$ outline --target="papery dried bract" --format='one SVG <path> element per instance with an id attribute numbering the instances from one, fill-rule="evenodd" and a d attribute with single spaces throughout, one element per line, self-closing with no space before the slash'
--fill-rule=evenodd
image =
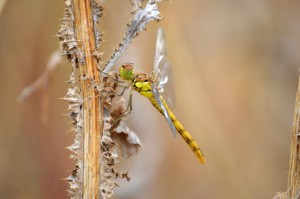
<path id="1" fill-rule="evenodd" d="M 112 136 L 113 139 L 117 145 L 118 150 L 118 154 L 124 159 L 129 157 L 132 155 L 137 153 L 139 148 L 142 146 L 139 137 L 132 131 L 131 131 L 125 123 L 126 122 L 121 121 L 116 129 L 114 129 Z"/>
<path id="2" fill-rule="evenodd" d="M 114 195 L 114 190 L 113 190 L 116 185 L 114 181 L 114 177 L 116 172 L 114 166 L 115 168 L 115 162 L 118 157 L 114 155 L 115 151 L 114 146 L 116 145 L 115 144 L 111 138 L 111 133 L 110 133 L 113 127 L 113 121 L 111 117 L 109 112 L 106 110 L 104 113 L 104 123 L 103 134 L 101 138 L 100 144 L 102 153 L 101 154 L 101 169 L 100 174 L 101 174 L 100 178 L 101 180 L 100 184 L 101 184 L 100 188 L 101 196 L 104 198 L 110 198 Z"/>

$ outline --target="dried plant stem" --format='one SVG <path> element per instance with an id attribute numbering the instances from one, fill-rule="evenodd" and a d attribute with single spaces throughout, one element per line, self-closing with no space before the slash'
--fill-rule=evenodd
<path id="1" fill-rule="evenodd" d="M 75 27 L 78 44 L 78 47 L 83 50 L 85 57 L 85 62 L 79 64 L 81 78 L 80 82 L 84 101 L 83 104 L 83 183 L 83 198 L 99 198 L 100 194 L 100 144 L 99 144 L 101 135 L 103 131 L 103 104 L 101 99 L 91 85 L 91 81 L 100 84 L 101 82 L 97 66 L 97 62 L 96 57 L 92 56 L 96 49 L 95 37 L 93 19 L 91 4 L 90 0 L 73 0 L 73 4 L 75 21 Z"/>
<path id="2" fill-rule="evenodd" d="M 300 194 L 300 147 L 299 149 L 300 143 L 300 78 L 299 76 L 298 91 L 297 89 L 296 99 L 295 110 L 293 122 L 292 135 L 291 145 L 290 152 L 290 162 L 288 178 L 288 185 L 287 198 L 292 198 L 290 199 L 299 198 Z"/>
<path id="3" fill-rule="evenodd" d="M 111 137 L 112 133 L 131 135 L 131 139 L 125 140 L 127 148 L 138 148 L 140 145 L 139 139 L 124 125 L 117 130 L 116 129 L 120 124 L 113 124 L 113 117 L 117 117 L 123 113 L 124 103 L 115 104 L 111 102 L 115 95 L 117 84 L 117 77 L 115 72 L 109 70 L 135 37 L 146 28 L 147 23 L 154 20 L 161 20 L 162 18 L 155 0 L 149 0 L 145 7 L 137 10 L 131 22 L 127 27 L 125 36 L 105 66 L 105 78 L 98 70 L 103 68 L 101 64 L 102 53 L 99 50 L 102 39 L 102 34 L 97 27 L 99 21 L 103 14 L 103 8 L 96 0 L 64 0 L 66 6 L 60 29 L 58 35 L 63 53 L 71 63 L 72 67 L 72 72 L 68 81 L 70 87 L 64 98 L 69 102 L 69 115 L 71 116 L 75 137 L 74 143 L 67 148 L 71 151 L 71 158 L 75 160 L 76 167 L 71 174 L 66 180 L 70 183 L 69 195 L 73 198 L 112 198 L 114 193 L 114 188 L 119 185 L 113 180 L 120 178 L 129 180 L 128 174 L 117 171 L 114 167 L 120 157 L 117 153 L 117 145 Z"/>

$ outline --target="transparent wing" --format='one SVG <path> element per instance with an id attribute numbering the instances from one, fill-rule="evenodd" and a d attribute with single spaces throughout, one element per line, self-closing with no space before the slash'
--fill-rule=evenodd
<path id="1" fill-rule="evenodd" d="M 157 32 L 156 48 L 154 61 L 153 65 L 152 76 L 156 81 L 161 75 L 161 69 L 162 69 L 164 64 L 167 62 L 166 57 L 167 55 L 165 38 L 164 34 L 163 29 L 159 28 Z"/>
<path id="2" fill-rule="evenodd" d="M 159 107 L 161 108 L 166 119 L 171 129 L 173 135 L 174 135 L 175 137 L 177 132 L 175 127 L 170 116 L 167 111 L 166 108 L 163 103 L 160 97 L 160 95 L 154 83 L 151 83 L 151 85 L 152 91 Z"/>
<path id="3" fill-rule="evenodd" d="M 173 109 L 175 105 L 175 98 L 173 85 L 172 78 L 172 74 L 171 65 L 168 60 L 167 57 L 166 44 L 163 29 L 159 28 L 157 34 L 156 48 L 155 55 L 152 72 L 152 79 L 155 83 L 157 85 L 157 89 L 159 92 L 167 102 L 168 105 L 170 109 Z"/>
<path id="4" fill-rule="evenodd" d="M 161 76 L 160 76 L 157 88 L 159 92 L 166 101 L 168 105 L 171 110 L 175 107 L 176 100 L 174 91 L 173 82 L 172 70 L 171 66 L 169 62 L 167 62 L 164 67 L 161 71 Z"/>

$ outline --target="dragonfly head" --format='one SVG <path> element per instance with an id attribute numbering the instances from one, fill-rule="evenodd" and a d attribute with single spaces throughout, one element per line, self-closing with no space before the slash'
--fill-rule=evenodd
<path id="1" fill-rule="evenodd" d="M 134 74 L 134 64 L 132 63 L 126 63 L 122 65 L 121 65 L 119 69 L 119 74 L 122 79 L 127 80 L 131 80 Z"/>

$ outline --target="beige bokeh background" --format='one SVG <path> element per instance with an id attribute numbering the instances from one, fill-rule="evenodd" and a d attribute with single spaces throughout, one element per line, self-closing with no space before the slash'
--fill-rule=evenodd
<path id="1" fill-rule="evenodd" d="M 134 62 L 138 70 L 150 73 L 154 54 L 156 29 L 161 26 L 165 29 L 169 58 L 173 65 L 174 85 L 176 93 L 176 107 L 174 111 L 177 117 L 200 144 L 207 158 L 207 165 L 200 165 L 197 160 L 180 137 L 173 139 L 166 122 L 147 100 L 135 93 L 133 113 L 128 117 L 128 124 L 141 138 L 143 146 L 139 154 L 131 158 L 129 173 L 132 178 L 131 183 L 121 182 L 122 187 L 116 189 L 118 198 L 155 199 L 165 198 L 180 199 L 184 198 L 195 199 L 203 198 L 208 199 L 259 199 L 272 198 L 276 192 L 286 190 L 289 153 L 290 136 L 300 60 L 300 41 L 299 10 L 300 2 L 290 0 L 286 1 L 248 0 L 231 1 L 211 0 L 192 0 L 182 1 L 175 0 L 159 4 L 165 20 L 159 23 L 151 23 L 148 27 L 148 31 L 141 34 L 117 63 Z M 48 90 L 40 91 L 22 104 L 17 103 L 16 99 L 21 90 L 35 80 L 41 75 L 52 52 L 58 48 L 58 39 L 54 36 L 59 28 L 60 20 L 64 9 L 62 0 L 43 1 L 25 0 L 21 1 L 9 0 L 0 15 L 0 178 L 0 198 L 67 198 L 68 185 L 62 179 L 68 175 L 74 166 L 65 147 L 72 143 L 73 135 L 70 131 L 69 118 L 65 116 L 67 105 L 65 101 L 58 99 L 64 96 L 67 86 L 66 81 L 70 72 L 70 65 L 65 60 L 58 69 Z M 127 1 L 115 0 L 107 0 L 104 4 L 106 12 L 101 24 L 105 32 L 102 50 L 107 58 L 123 34 L 126 22 L 130 19 L 130 7 Z"/>

